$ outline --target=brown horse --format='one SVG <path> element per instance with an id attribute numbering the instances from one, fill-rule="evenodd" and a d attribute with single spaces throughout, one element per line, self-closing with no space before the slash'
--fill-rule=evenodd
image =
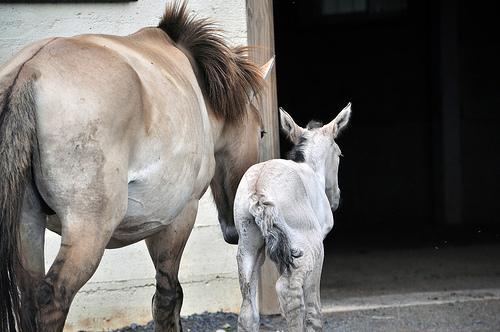
<path id="1" fill-rule="evenodd" d="M 153 300 L 153 315 L 158 331 L 181 330 L 179 317 L 183 294 L 177 276 L 181 255 L 194 223 L 199 200 L 210 184 L 214 196 L 224 237 L 230 244 L 238 241 L 232 213 L 235 192 L 239 181 L 248 167 L 257 162 L 259 141 L 263 132 L 261 117 L 249 100 L 260 90 L 273 62 L 260 69 L 249 61 L 243 48 L 229 48 L 210 21 L 189 16 L 185 6 L 177 3 L 168 7 L 158 27 L 145 28 L 129 36 L 89 35 L 41 40 L 26 47 L 0 69 L 0 331 L 61 331 L 73 297 L 93 274 L 106 248 L 120 247 L 145 239 L 156 270 L 157 287 Z M 60 250 L 49 271 L 45 274 L 43 249 L 45 227 L 62 235 Z"/>

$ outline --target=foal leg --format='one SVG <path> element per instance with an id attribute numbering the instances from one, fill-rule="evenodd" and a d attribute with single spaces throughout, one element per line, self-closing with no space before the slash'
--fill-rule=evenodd
<path id="1" fill-rule="evenodd" d="M 146 240 L 147 247 L 156 269 L 156 290 L 153 299 L 153 316 L 155 323 L 155 331 L 182 331 L 180 319 L 180 313 L 183 300 L 183 292 L 180 284 L 178 280 L 178 273 L 180 261 L 184 248 L 195 222 L 198 205 L 198 201 L 193 199 L 184 209 L 181 214 L 176 217 L 174 221 L 165 228 L 149 237 Z"/>
<path id="2" fill-rule="evenodd" d="M 238 320 L 238 331 L 259 331 L 259 313 L 257 307 L 257 300 L 256 295 L 260 270 L 265 258 L 264 250 L 264 240 L 260 231 L 253 220 L 246 220 L 242 222 L 238 246 L 237 261 L 238 265 L 240 288 L 243 299 Z"/>
<path id="3" fill-rule="evenodd" d="M 295 262 L 297 269 L 292 268 L 290 272 L 285 272 L 281 275 L 276 284 L 276 289 L 281 311 L 287 322 L 288 331 L 293 332 L 300 332 L 304 331 L 304 320 L 305 316 L 304 293 L 303 289 L 305 273 L 301 270 L 302 266 L 302 260 L 306 257 L 304 252 L 304 256 L 295 260 Z"/>
<path id="4" fill-rule="evenodd" d="M 306 306 L 306 310 L 305 325 L 306 331 L 322 331 L 322 317 L 321 312 L 320 289 L 320 281 L 321 277 L 324 253 L 322 243 L 319 257 L 315 260 L 314 269 L 305 279 L 304 292 Z"/>

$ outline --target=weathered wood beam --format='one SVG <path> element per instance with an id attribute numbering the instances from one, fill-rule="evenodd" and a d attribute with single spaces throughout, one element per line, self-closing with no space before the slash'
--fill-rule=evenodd
<path id="1" fill-rule="evenodd" d="M 247 33 L 248 43 L 252 48 L 250 54 L 253 60 L 261 65 L 267 62 L 271 57 L 275 55 L 274 40 L 273 9 L 273 5 L 272 0 L 247 0 L 246 4 L 247 12 Z M 267 133 L 264 137 L 262 143 L 260 159 L 263 161 L 275 158 L 279 158 L 280 154 L 279 145 L 279 126 L 277 102 L 276 71 L 277 64 L 275 64 L 262 97 L 258 104 L 259 109 L 261 112 L 265 129 Z M 279 313 L 279 306 L 276 295 L 275 286 L 278 277 L 278 273 L 274 265 L 266 256 L 266 261 L 263 266 L 259 278 L 259 309 L 262 314 L 274 314 Z"/>

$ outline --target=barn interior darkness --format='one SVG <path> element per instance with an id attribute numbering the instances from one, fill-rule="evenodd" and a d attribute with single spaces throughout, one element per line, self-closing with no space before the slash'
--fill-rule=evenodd
<path id="1" fill-rule="evenodd" d="M 327 247 L 333 243 L 348 243 L 355 246 L 368 243 L 382 246 L 419 245 L 440 245 L 447 243 L 499 242 L 500 220 L 500 77 L 497 12 L 493 2 L 397 0 L 274 0 L 274 21 L 277 68 L 278 104 L 283 107 L 304 127 L 309 119 L 329 121 L 351 100 L 353 112 L 349 128 L 337 140 L 344 156 L 341 160 L 339 178 L 342 195 L 341 207 L 335 214 L 335 228 L 325 243 Z M 280 145 L 283 158 L 290 145 L 280 136 Z"/>

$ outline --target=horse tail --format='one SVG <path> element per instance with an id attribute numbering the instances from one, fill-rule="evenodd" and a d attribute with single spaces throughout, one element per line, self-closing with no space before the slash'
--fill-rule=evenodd
<path id="1" fill-rule="evenodd" d="M 293 248 L 288 234 L 286 230 L 287 226 L 285 221 L 273 203 L 266 200 L 262 197 L 255 194 L 250 197 L 251 201 L 249 211 L 255 219 L 255 221 L 261 232 L 265 240 L 267 251 L 270 258 L 278 267 L 280 273 L 290 272 L 291 268 L 297 268 L 293 259 L 301 257 L 303 253 L 299 250 Z"/>
<path id="2" fill-rule="evenodd" d="M 15 73 L 8 73 L 0 83 L 0 123 L 0 282 L 0 331 L 36 331 L 35 315 L 28 308 L 32 307 L 27 303 L 22 303 L 22 299 L 27 300 L 24 286 L 29 287 L 29 274 L 22 267 L 20 252 L 19 229 L 21 209 L 27 184 L 31 179 L 31 164 L 33 147 L 36 141 L 35 122 L 35 105 L 33 84 L 34 78 L 22 79 L 21 76 L 25 77 L 21 65 Z"/>

